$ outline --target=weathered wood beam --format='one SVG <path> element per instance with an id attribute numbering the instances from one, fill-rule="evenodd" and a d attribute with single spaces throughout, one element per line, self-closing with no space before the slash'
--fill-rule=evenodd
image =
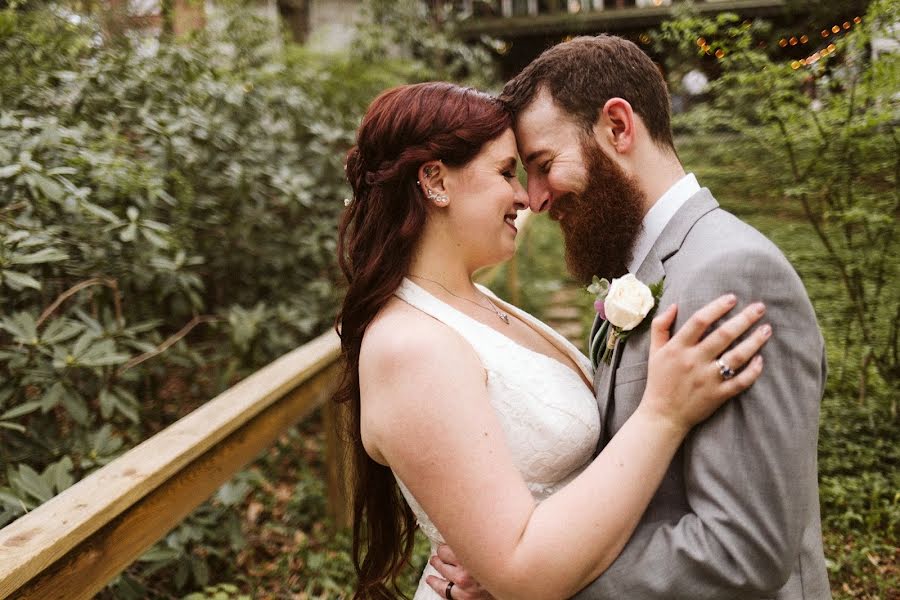
<path id="1" fill-rule="evenodd" d="M 91 597 L 186 516 L 248 462 L 331 395 L 339 374 L 339 340 L 331 331 L 270 364 L 34 510 L 0 530 L 0 597 L 72 600 Z"/>

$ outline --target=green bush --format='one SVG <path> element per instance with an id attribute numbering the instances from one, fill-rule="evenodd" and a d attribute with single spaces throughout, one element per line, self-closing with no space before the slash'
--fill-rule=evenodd
<path id="1" fill-rule="evenodd" d="M 382 89 L 405 80 L 409 70 L 400 62 L 377 67 L 357 60 L 318 56 L 300 48 L 282 48 L 270 23 L 234 14 L 218 32 L 202 32 L 185 41 L 162 41 L 157 48 L 123 39 L 101 41 L 101 32 L 88 20 L 76 25 L 61 12 L 0 10 L 0 463 L 0 526 L 9 523 L 257 368 L 330 327 L 336 306 L 335 223 L 347 194 L 341 162 L 365 105 Z M 230 505 L 243 499 L 236 491 L 228 501 L 204 506 L 144 560 L 173 569 L 176 586 L 206 583 L 209 568 L 191 549 L 240 544 L 233 526 L 222 526 Z"/>
<path id="2" fill-rule="evenodd" d="M 747 184 L 749 197 L 764 195 L 761 185 L 772 188 L 784 198 L 784 210 L 804 216 L 820 241 L 817 259 L 826 261 L 831 269 L 829 276 L 840 282 L 844 297 L 843 327 L 857 349 L 859 395 L 865 398 L 868 385 L 896 390 L 900 382 L 900 299 L 895 292 L 900 274 L 900 240 L 897 217 L 900 201 L 898 187 L 897 90 L 900 85 L 900 53 L 873 51 L 873 39 L 893 37 L 891 28 L 900 5 L 899 0 L 875 0 L 844 36 L 832 38 L 804 61 L 775 61 L 766 50 L 765 37 L 770 28 L 763 22 L 741 21 L 737 15 L 721 14 L 714 19 L 701 17 L 688 5 L 676 19 L 663 24 L 657 36 L 658 49 L 667 51 L 668 60 L 675 75 L 693 67 L 718 72 L 708 89 L 708 102 L 677 118 L 677 128 L 717 138 L 710 152 L 750 166 L 748 172 L 737 176 Z M 887 400 L 894 418 L 897 414 L 896 395 L 872 395 Z"/>
<path id="3" fill-rule="evenodd" d="M 370 60 L 399 38 L 390 29 L 431 21 L 411 2 L 387 21 L 365 28 L 348 56 L 325 56 L 282 42 L 277 26 L 239 7 L 208 29 L 182 39 L 118 35 L 104 29 L 98 17 L 71 12 L 66 6 L 33 2 L 0 8 L 0 463 L 0 527 L 8 524 L 248 374 L 331 326 L 339 297 L 335 252 L 336 222 L 348 192 L 341 165 L 365 106 L 383 89 L 408 81 L 463 76 L 482 82 L 491 76 L 488 51 L 470 48 L 448 35 L 421 35 L 426 44 L 410 43 L 392 60 Z M 232 597 L 236 559 L 248 546 L 239 512 L 268 481 L 257 469 L 240 473 L 123 574 L 103 595 L 135 599 L 194 589 L 199 597 Z M 321 492 L 307 476 L 297 486 L 285 528 L 321 528 L 324 517 Z M 346 552 L 332 565 L 333 552 L 312 546 L 298 559 L 310 568 L 321 562 L 334 568 L 311 588 L 329 594 L 353 576 Z"/>

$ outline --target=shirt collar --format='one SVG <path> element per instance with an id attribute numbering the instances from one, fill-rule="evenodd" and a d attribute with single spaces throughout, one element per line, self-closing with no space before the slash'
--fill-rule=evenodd
<path id="1" fill-rule="evenodd" d="M 652 206 L 645 216 L 642 222 L 642 228 L 634 247 L 633 257 L 628 267 L 629 272 L 635 273 L 644 261 L 661 233 L 672 218 L 686 201 L 701 189 L 697 180 L 693 173 L 688 173 L 669 188 Z"/>

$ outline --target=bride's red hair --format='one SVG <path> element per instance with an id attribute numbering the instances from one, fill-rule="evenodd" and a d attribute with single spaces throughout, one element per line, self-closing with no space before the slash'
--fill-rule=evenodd
<path id="1" fill-rule="evenodd" d="M 426 222 L 426 200 L 416 183 L 419 166 L 436 159 L 449 166 L 463 166 L 473 159 L 487 142 L 495 139 L 512 126 L 510 114 L 497 99 L 473 89 L 446 83 L 424 83 L 397 87 L 382 93 L 370 104 L 357 133 L 357 144 L 347 154 L 346 173 L 354 195 L 339 224 L 338 261 L 349 285 L 336 323 L 347 368 L 334 401 L 349 403 L 349 432 L 352 442 L 353 492 L 353 557 L 359 580 L 354 600 L 392 599 L 400 596 L 394 580 L 409 560 L 412 552 L 416 521 L 401 494 L 390 469 L 373 461 L 363 448 L 360 431 L 359 353 L 365 329 L 401 283 Z"/>

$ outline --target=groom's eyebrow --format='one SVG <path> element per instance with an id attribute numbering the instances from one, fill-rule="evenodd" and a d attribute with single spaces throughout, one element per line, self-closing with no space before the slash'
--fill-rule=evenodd
<path id="1" fill-rule="evenodd" d="M 530 153 L 525 157 L 524 163 L 526 167 L 536 160 L 542 155 L 547 153 L 548 151 L 544 149 L 540 149 L 542 150 L 537 150 Z"/>

